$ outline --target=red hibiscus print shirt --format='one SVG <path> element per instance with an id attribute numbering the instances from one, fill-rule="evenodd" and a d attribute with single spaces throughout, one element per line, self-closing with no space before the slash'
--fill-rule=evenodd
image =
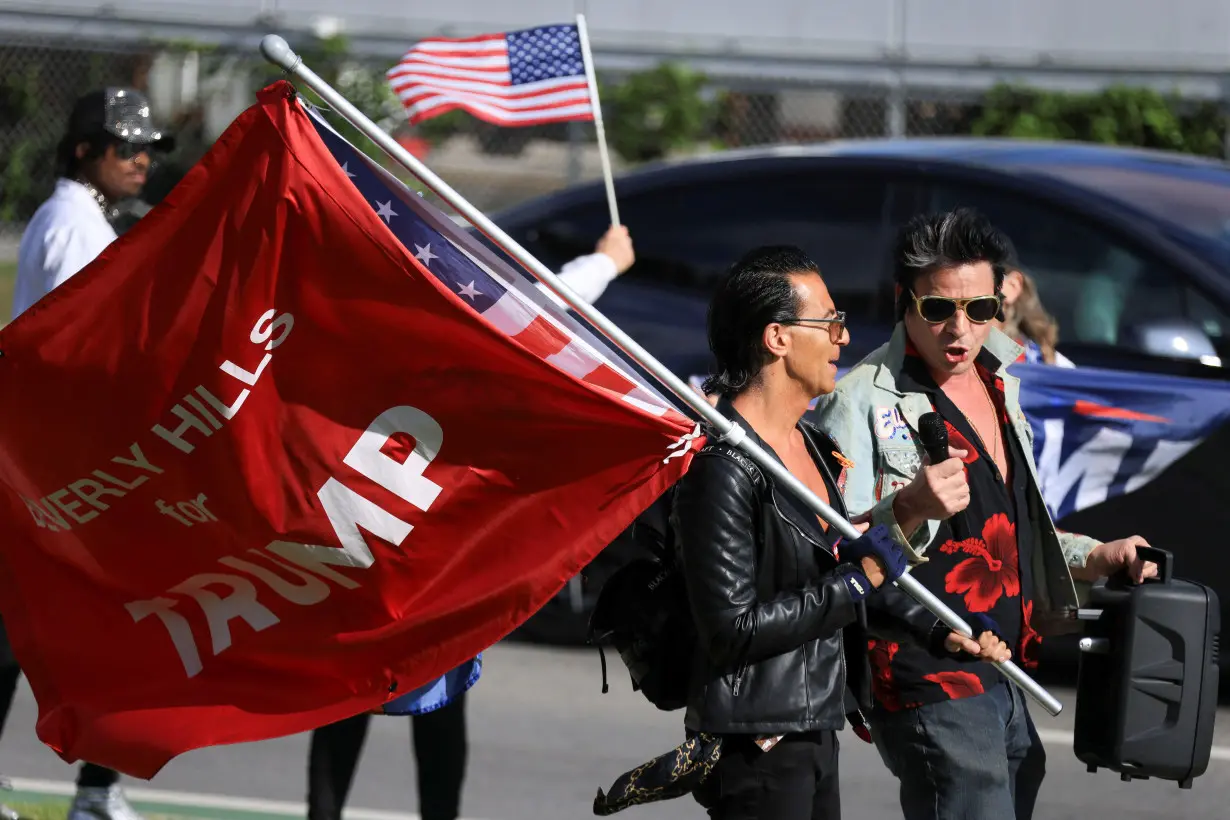
<path id="1" fill-rule="evenodd" d="M 1014 436 L 1005 408 L 1002 383 L 995 375 L 1000 365 L 985 349 L 976 360 L 978 371 L 986 383 L 1001 419 L 1001 442 L 1009 448 L 1010 484 L 1002 479 L 996 464 L 962 412 L 938 389 L 917 355 L 907 355 L 899 383 L 907 391 L 925 393 L 945 420 L 951 446 L 968 451 L 963 459 L 971 489 L 971 504 L 963 513 L 943 523 L 928 553 L 929 561 L 914 568 L 911 573 L 959 614 L 981 613 L 993 618 L 1013 652 L 1013 659 L 1025 667 L 1033 663 L 1040 639 L 1029 623 L 1032 607 L 1029 547 L 1032 543 L 1028 510 L 1028 494 L 1033 490 L 1022 443 Z M 880 706 L 891 712 L 921 704 L 978 695 L 1001 682 L 1002 676 L 990 665 L 967 656 L 939 658 L 920 645 L 872 643 L 873 693 Z"/>
<path id="2" fill-rule="evenodd" d="M 961 541 L 950 540 L 941 545 L 940 551 L 950 555 L 971 555 L 957 564 L 945 577 L 945 590 L 950 593 L 963 594 L 967 611 L 978 613 L 987 613 L 994 609 L 1001 596 L 1018 597 L 1020 592 L 1016 537 L 1016 527 L 1004 513 L 995 513 L 984 523 L 981 538 L 972 538 Z"/>

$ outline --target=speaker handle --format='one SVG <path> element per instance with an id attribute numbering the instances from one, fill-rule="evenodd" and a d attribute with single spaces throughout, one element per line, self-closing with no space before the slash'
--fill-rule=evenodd
<path id="1" fill-rule="evenodd" d="M 1173 553 L 1161 548 L 1149 546 L 1136 546 L 1137 557 L 1144 561 L 1152 561 L 1158 565 L 1158 581 L 1164 584 L 1171 583 L 1173 572 Z"/>

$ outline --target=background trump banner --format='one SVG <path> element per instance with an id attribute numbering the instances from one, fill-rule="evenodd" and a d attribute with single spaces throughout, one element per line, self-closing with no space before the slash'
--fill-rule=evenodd
<path id="1" fill-rule="evenodd" d="M 1219 381 L 1087 368 L 1060 368 L 1037 364 L 1015 364 L 1009 371 L 1021 381 L 1020 403 L 1034 433 L 1034 451 L 1043 497 L 1056 520 L 1146 486 L 1230 420 L 1230 384 Z"/>
<path id="2" fill-rule="evenodd" d="M 266 88 L 168 198 L 92 264 L 0 331 L 0 494 L 6 534 L 0 545 L 0 604 L 14 649 L 39 703 L 38 736 L 67 760 L 85 759 L 145 778 L 184 750 L 299 732 L 386 704 L 459 668 L 524 621 L 683 473 L 700 439 L 693 426 L 574 321 L 439 214 L 313 120 L 285 82 Z"/>

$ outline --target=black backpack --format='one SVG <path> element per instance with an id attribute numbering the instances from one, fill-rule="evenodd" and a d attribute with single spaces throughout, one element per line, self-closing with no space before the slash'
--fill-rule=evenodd
<path id="1" fill-rule="evenodd" d="M 602 587 L 589 622 L 589 642 L 598 646 L 602 665 L 603 693 L 608 692 L 604 643 L 615 647 L 630 675 L 634 691 L 638 691 L 659 710 L 672 711 L 686 706 L 697 638 L 682 573 L 675 556 L 675 537 L 669 520 L 675 491 L 672 485 L 618 537 L 628 540 L 644 554 L 616 570 Z M 700 452 L 722 452 L 741 466 L 759 489 L 765 480 L 753 461 L 735 448 L 724 444 L 707 444 Z"/>

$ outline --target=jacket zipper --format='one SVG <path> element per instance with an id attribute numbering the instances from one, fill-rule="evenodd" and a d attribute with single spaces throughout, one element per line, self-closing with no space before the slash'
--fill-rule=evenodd
<path id="1" fill-rule="evenodd" d="M 786 523 L 797 532 L 804 540 L 835 558 L 830 550 L 810 537 L 784 515 L 779 508 L 775 497 L 770 488 L 770 495 L 776 512 L 780 519 Z M 749 665 L 745 662 L 740 665 L 732 683 L 732 696 L 738 696 L 741 689 L 741 685 Z M 842 652 L 843 690 L 845 683 L 844 647 Z M 839 640 L 842 638 L 839 632 Z"/>
<path id="2" fill-rule="evenodd" d="M 775 498 L 770 490 L 771 497 L 773 501 L 773 505 L 778 516 L 792 528 L 809 543 L 825 552 L 836 560 L 836 558 L 831 550 L 813 539 L 798 526 L 782 513 Z"/>
<path id="3" fill-rule="evenodd" d="M 789 525 L 807 541 L 827 553 L 836 560 L 834 553 L 808 536 L 804 531 L 783 515 L 770 488 L 770 494 L 773 500 L 774 507 L 779 517 Z M 841 683 L 839 691 L 843 692 L 847 689 L 848 679 L 848 672 L 845 658 L 844 635 L 844 629 L 838 632 L 839 646 L 839 656 L 841 675 Z M 818 466 L 824 473 L 825 478 L 836 487 L 836 481 L 821 456 Z M 834 508 L 839 515 L 846 517 L 846 511 L 840 498 Z M 856 704 L 856 711 L 864 724 L 868 723 L 860 708 Z M 805 438 L 814 448 L 814 442 L 804 433 Z"/>
<path id="4" fill-rule="evenodd" d="M 843 698 L 847 688 L 848 676 L 845 659 L 844 636 L 844 630 L 838 632 L 839 644 L 839 651 L 840 665 L 842 678 L 839 692 L 843 693 Z"/>
<path id="5" fill-rule="evenodd" d="M 842 684 L 841 691 L 846 691 L 848 683 L 848 675 L 845 658 L 844 643 L 844 629 L 839 635 L 839 642 L 842 678 Z M 871 725 L 857 703 L 857 694 L 856 696 L 855 711 L 865 728 Z"/>
<path id="6" fill-rule="evenodd" d="M 811 538 L 800 528 L 783 515 L 771 490 L 770 492 L 775 510 L 780 518 L 784 521 L 809 543 L 828 554 L 836 560 L 831 550 Z M 841 684 L 838 691 L 844 692 L 847 687 L 848 674 L 846 666 L 844 646 L 844 629 L 838 632 L 839 646 L 839 655 L 841 674 Z M 738 695 L 741 680 L 741 676 L 736 678 L 733 689 L 734 695 Z"/>
<path id="7" fill-rule="evenodd" d="M 830 549 L 813 539 L 798 526 L 781 512 L 771 486 L 769 492 L 775 511 L 780 519 L 786 523 L 806 541 L 827 554 L 836 561 L 836 557 Z M 839 655 L 841 674 L 841 686 L 839 691 L 844 691 L 847 687 L 847 673 L 844 648 L 844 631 L 838 631 Z M 746 672 L 747 664 L 743 663 L 740 668 L 733 683 L 732 690 L 734 696 L 738 696 L 743 678 Z M 824 472 L 826 478 L 835 485 L 836 483 L 821 457 L 819 466 Z M 839 503 L 836 512 L 844 517 L 845 513 L 844 506 Z M 813 444 L 807 436 L 809 443 Z"/>

